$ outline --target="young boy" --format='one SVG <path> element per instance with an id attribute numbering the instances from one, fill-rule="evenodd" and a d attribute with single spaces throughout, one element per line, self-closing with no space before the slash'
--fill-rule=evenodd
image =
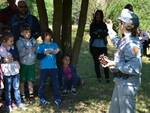
<path id="1" fill-rule="evenodd" d="M 45 85 L 46 81 L 49 76 L 51 77 L 52 86 L 54 98 L 54 102 L 58 108 L 61 104 L 61 97 L 59 87 L 58 77 L 58 73 L 56 61 L 56 54 L 58 54 L 60 50 L 57 44 L 58 43 L 53 42 L 52 36 L 53 38 L 52 31 L 50 30 L 46 32 L 44 32 L 44 34 L 42 36 L 43 43 L 38 46 L 37 51 L 38 56 L 37 54 L 37 56 L 40 61 L 40 80 L 39 78 L 40 82 L 39 89 L 38 95 L 39 93 L 40 103 L 42 105 L 46 105 L 50 102 L 46 101 L 45 94 Z"/>
<path id="2" fill-rule="evenodd" d="M 16 44 L 17 44 L 17 46 L 19 53 L 20 60 L 21 64 L 21 68 L 20 72 L 21 76 L 21 91 L 22 101 L 26 102 L 25 95 L 25 89 L 24 87 L 26 81 L 27 83 L 27 84 L 29 92 L 29 102 L 33 102 L 34 101 L 34 97 L 33 82 L 35 79 L 35 63 L 36 55 L 35 53 L 36 43 L 35 39 L 31 36 L 31 31 L 30 27 L 26 24 L 21 27 L 21 31 L 19 39 Z"/>

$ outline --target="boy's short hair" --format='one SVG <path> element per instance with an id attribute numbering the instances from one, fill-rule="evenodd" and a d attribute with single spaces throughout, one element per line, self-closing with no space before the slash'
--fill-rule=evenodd
<path id="1" fill-rule="evenodd" d="M 53 31 L 51 29 L 47 29 L 46 31 L 42 33 L 41 37 L 44 42 L 45 38 L 45 37 L 49 35 L 49 37 L 50 35 L 53 41 Z"/>
<path id="2" fill-rule="evenodd" d="M 31 31 L 31 29 L 29 25 L 30 24 L 23 24 L 20 28 L 20 33 L 26 30 L 29 31 Z"/>

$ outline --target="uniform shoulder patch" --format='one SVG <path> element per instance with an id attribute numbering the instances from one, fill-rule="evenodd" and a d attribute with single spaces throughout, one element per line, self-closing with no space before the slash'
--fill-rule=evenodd
<path id="1" fill-rule="evenodd" d="M 132 50 L 133 54 L 136 55 L 138 54 L 139 50 L 139 48 L 137 47 L 133 47 Z"/>

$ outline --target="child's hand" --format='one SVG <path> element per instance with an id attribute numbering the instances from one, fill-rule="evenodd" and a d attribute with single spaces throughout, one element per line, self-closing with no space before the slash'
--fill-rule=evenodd
<path id="1" fill-rule="evenodd" d="M 56 49 L 52 51 L 52 54 L 56 54 L 61 50 L 58 49 Z"/>
<path id="2" fill-rule="evenodd" d="M 51 50 L 45 50 L 44 53 L 45 55 L 49 55 L 51 52 Z"/>
<path id="3" fill-rule="evenodd" d="M 9 57 L 4 58 L 4 62 L 9 63 L 13 61 L 13 57 L 11 56 L 7 56 Z"/>

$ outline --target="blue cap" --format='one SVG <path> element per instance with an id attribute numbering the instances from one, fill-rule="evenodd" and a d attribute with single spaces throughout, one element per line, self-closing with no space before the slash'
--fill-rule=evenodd
<path id="1" fill-rule="evenodd" d="M 135 26 L 135 27 L 139 27 L 139 23 L 140 24 L 138 16 L 133 12 L 127 9 L 123 9 L 119 17 L 117 18 L 120 20 L 128 24 L 131 24 Z"/>

